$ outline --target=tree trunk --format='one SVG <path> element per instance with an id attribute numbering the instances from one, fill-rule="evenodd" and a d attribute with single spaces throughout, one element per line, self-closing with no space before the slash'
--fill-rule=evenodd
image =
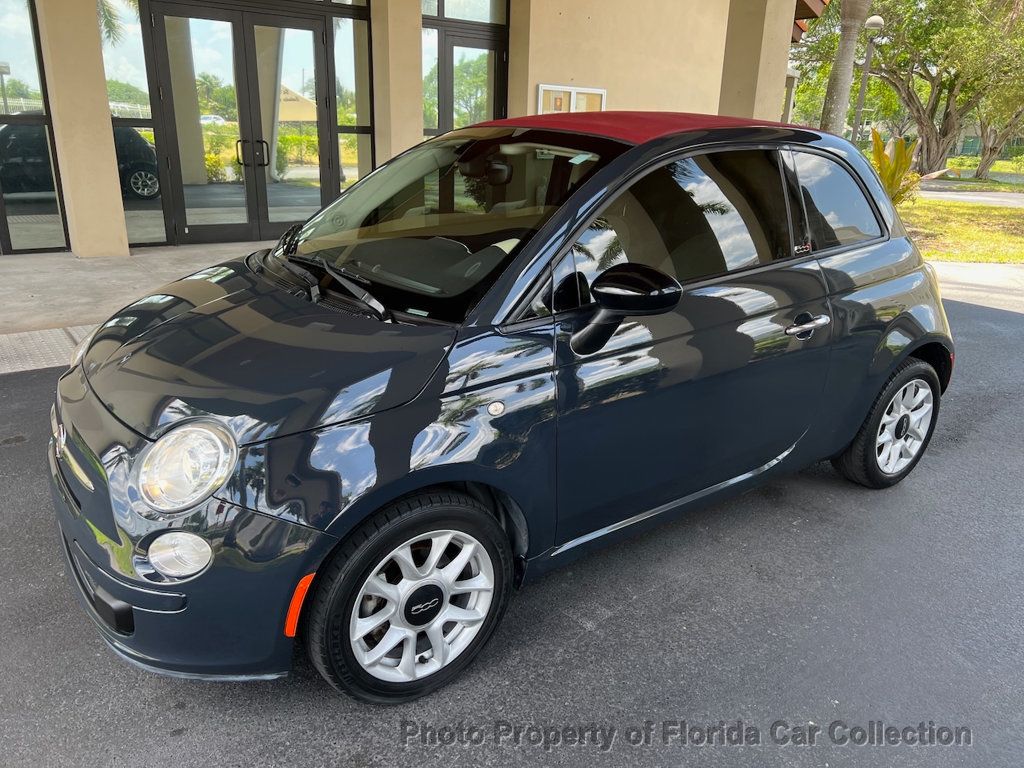
<path id="1" fill-rule="evenodd" d="M 1024 106 L 1020 106 L 1002 125 L 993 122 L 979 107 L 979 132 L 981 140 L 981 149 L 980 164 L 974 176 L 980 179 L 988 179 L 993 164 L 998 158 L 1007 142 L 1019 130 L 1024 120 Z"/>
<path id="2" fill-rule="evenodd" d="M 870 0 L 843 0 L 840 10 L 841 18 L 841 27 L 839 43 L 835 61 L 832 66 L 824 101 L 820 125 L 821 129 L 842 136 L 845 125 L 854 73 L 854 63 L 859 35 L 867 18 L 870 7 Z"/>
<path id="3" fill-rule="evenodd" d="M 1001 144 L 1000 146 L 987 146 L 982 148 L 979 165 L 975 172 L 975 178 L 982 179 L 989 179 L 991 169 L 994 163 L 998 158 L 1002 148 Z"/>
<path id="4" fill-rule="evenodd" d="M 932 125 L 925 126 L 917 125 L 920 133 L 920 140 L 917 171 L 923 175 L 944 169 L 948 158 L 957 140 L 958 132 L 939 131 Z"/>
<path id="5" fill-rule="evenodd" d="M 1000 132 L 992 126 L 982 122 L 980 126 L 981 149 L 979 165 L 975 172 L 975 178 L 982 179 L 988 179 L 992 167 L 1001 152 L 1004 142 L 1000 140 Z"/>

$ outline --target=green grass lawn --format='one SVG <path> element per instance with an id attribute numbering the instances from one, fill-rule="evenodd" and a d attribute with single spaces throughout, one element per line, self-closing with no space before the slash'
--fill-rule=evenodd
<path id="1" fill-rule="evenodd" d="M 1024 208 L 1014 208 L 932 200 L 919 198 L 914 202 L 900 206 L 899 212 L 908 230 L 925 257 L 931 260 L 977 262 L 1024 263 Z"/>

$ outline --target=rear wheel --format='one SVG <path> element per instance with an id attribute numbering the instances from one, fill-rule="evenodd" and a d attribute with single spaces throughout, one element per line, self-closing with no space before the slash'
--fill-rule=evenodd
<path id="1" fill-rule="evenodd" d="M 940 404 L 941 388 L 937 374 L 930 365 L 920 360 L 910 359 L 901 364 L 892 375 L 879 395 L 855 438 L 846 451 L 831 462 L 837 470 L 852 481 L 871 488 L 882 488 L 895 485 L 911 472 L 925 451 L 935 428 Z"/>
<path id="2" fill-rule="evenodd" d="M 512 585 L 512 554 L 507 537 L 495 517 L 471 497 L 449 491 L 412 496 L 381 511 L 354 533 L 320 574 L 307 625 L 307 644 L 313 664 L 332 686 L 357 698 L 377 703 L 397 703 L 422 696 L 449 682 L 466 668 L 493 633 L 507 605 Z"/>

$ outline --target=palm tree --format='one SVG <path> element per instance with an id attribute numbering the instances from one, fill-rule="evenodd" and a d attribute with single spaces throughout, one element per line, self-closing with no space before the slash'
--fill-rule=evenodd
<path id="1" fill-rule="evenodd" d="M 104 40 L 109 43 L 115 45 L 120 42 L 123 36 L 123 25 L 121 19 L 121 15 L 118 11 L 113 0 L 97 0 L 97 12 L 100 29 Z M 132 8 L 138 17 L 138 0 L 124 0 L 125 4 Z"/>
<path id="2" fill-rule="evenodd" d="M 197 91 L 200 96 L 200 102 L 206 111 L 216 111 L 211 109 L 214 99 L 214 93 L 224 85 L 221 79 L 212 73 L 205 72 L 196 75 L 196 85 Z"/>
<path id="3" fill-rule="evenodd" d="M 841 135 L 845 125 L 854 73 L 854 63 L 858 40 L 870 10 L 871 0 L 840 0 L 840 35 L 837 53 L 829 77 L 820 124 L 822 130 Z"/>

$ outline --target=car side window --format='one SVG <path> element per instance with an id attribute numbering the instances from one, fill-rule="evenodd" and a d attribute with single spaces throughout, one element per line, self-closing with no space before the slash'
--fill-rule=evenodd
<path id="1" fill-rule="evenodd" d="M 766 150 L 735 150 L 695 156 L 674 161 L 646 175 L 614 199 L 585 231 L 573 247 L 576 265 L 583 278 L 579 282 L 582 304 L 590 301 L 588 286 L 609 267 L 628 262 L 645 264 L 686 282 L 765 264 L 792 255 L 785 196 L 777 151 Z"/>
<path id="2" fill-rule="evenodd" d="M 801 203 L 809 231 L 812 250 L 819 251 L 834 247 L 850 245 L 881 237 L 882 230 L 871 206 L 860 187 L 848 171 L 837 162 L 816 154 L 794 150 L 792 154 L 801 196 L 793 201 L 795 207 Z"/>

